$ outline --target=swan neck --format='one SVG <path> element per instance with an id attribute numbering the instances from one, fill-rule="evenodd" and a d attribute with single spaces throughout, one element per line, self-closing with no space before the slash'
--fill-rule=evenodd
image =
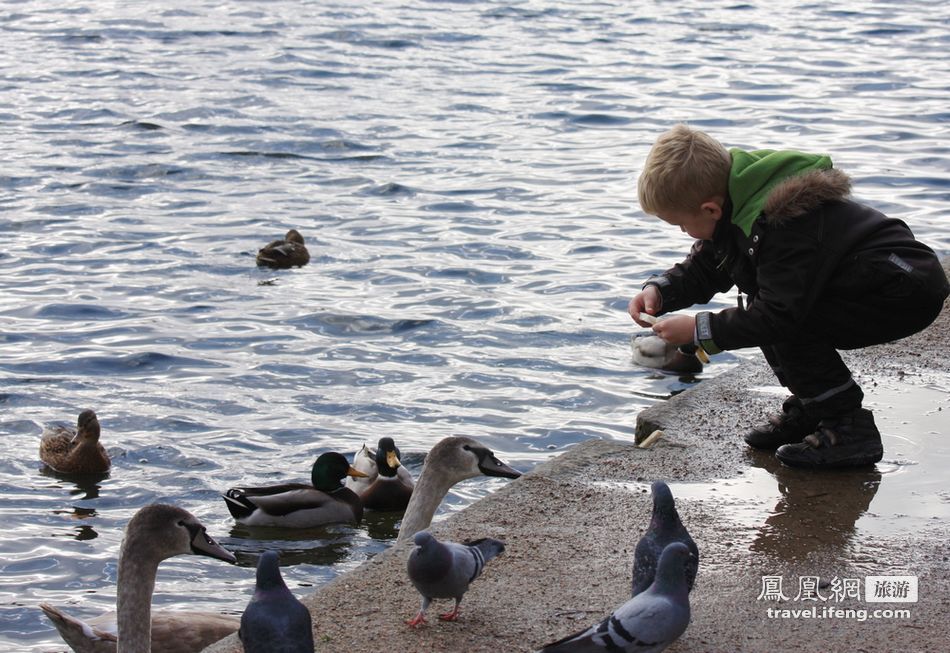
<path id="1" fill-rule="evenodd" d="M 441 474 L 433 473 L 428 464 L 423 470 L 416 484 L 401 524 L 397 541 L 410 540 L 415 533 L 428 528 L 438 507 L 453 484 L 450 480 Z"/>
<path id="2" fill-rule="evenodd" d="M 151 653 L 151 618 L 150 609 L 159 560 L 155 559 L 138 560 L 127 554 L 129 550 L 135 550 L 134 539 L 131 543 L 128 536 L 120 554 L 117 582 L 117 618 L 118 632 L 117 653 Z M 143 552 L 143 547 L 138 547 L 137 553 Z"/>

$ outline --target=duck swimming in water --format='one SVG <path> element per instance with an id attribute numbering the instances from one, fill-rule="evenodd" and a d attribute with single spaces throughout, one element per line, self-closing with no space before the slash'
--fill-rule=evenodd
<path id="1" fill-rule="evenodd" d="M 364 476 L 363 472 L 354 469 L 342 454 L 335 452 L 320 454 L 313 466 L 311 474 L 311 483 L 291 483 L 262 487 L 232 488 L 222 495 L 231 514 L 240 523 L 251 526 L 275 526 L 297 528 L 310 528 L 336 523 L 358 524 L 362 520 L 363 506 L 357 494 L 344 486 L 341 481 L 346 476 Z"/>
<path id="2" fill-rule="evenodd" d="M 100 442 L 100 425 L 94 410 L 87 409 L 79 413 L 76 430 L 62 426 L 51 426 L 46 428 L 42 434 L 39 450 L 40 459 L 54 471 L 65 474 L 103 474 L 109 470 L 111 463 L 109 456 Z"/>
<path id="3" fill-rule="evenodd" d="M 380 511 L 394 511 L 403 510 L 407 507 L 413 492 L 414 482 L 410 473 L 400 462 L 400 452 L 391 437 L 384 437 L 379 440 L 375 453 L 364 445 L 354 458 L 354 468 L 365 473 L 366 477 L 346 478 L 346 485 L 360 496 L 365 509 Z"/>
<path id="4" fill-rule="evenodd" d="M 631 340 L 631 346 L 634 362 L 644 367 L 652 368 L 680 374 L 696 374 L 703 371 L 703 364 L 696 354 L 696 347 L 692 345 L 675 346 L 667 343 L 658 336 L 650 334 L 651 335 L 636 335 Z"/>
<path id="5" fill-rule="evenodd" d="M 290 229 L 282 240 L 275 240 L 259 250 L 256 259 L 257 265 L 279 269 L 304 266 L 309 262 L 310 256 L 301 234 L 296 229 Z"/>

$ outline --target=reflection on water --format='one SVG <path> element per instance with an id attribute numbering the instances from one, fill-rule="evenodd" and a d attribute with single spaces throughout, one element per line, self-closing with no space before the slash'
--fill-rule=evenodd
<path id="1" fill-rule="evenodd" d="M 110 473 L 98 474 L 74 474 L 60 473 L 43 464 L 39 471 L 44 476 L 57 479 L 74 486 L 69 489 L 69 494 L 81 500 L 90 500 L 98 498 L 102 482 L 109 478 Z"/>
<path id="2" fill-rule="evenodd" d="M 365 511 L 363 519 L 363 524 L 368 534 L 371 538 L 385 542 L 390 541 L 394 541 L 398 534 L 398 529 L 403 516 L 403 512 L 387 512 Z"/>
<path id="3" fill-rule="evenodd" d="M 222 544 L 240 558 L 249 554 L 258 555 L 265 550 L 272 549 L 280 551 L 282 564 L 294 564 L 303 563 L 323 565 L 331 565 L 347 558 L 357 536 L 357 529 L 341 525 L 334 525 L 316 528 L 297 529 L 270 527 L 257 527 L 235 524 L 231 529 L 229 537 L 220 539 Z"/>
<path id="4" fill-rule="evenodd" d="M 81 525 L 76 528 L 76 532 L 74 536 L 75 539 L 80 541 L 91 540 L 98 537 L 98 533 L 91 527 L 87 525 Z"/>
<path id="5" fill-rule="evenodd" d="M 881 483 L 882 474 L 874 467 L 852 470 L 837 470 L 830 473 L 784 466 L 769 452 L 752 451 L 753 464 L 767 470 L 776 481 L 780 497 L 758 529 L 750 546 L 751 551 L 786 560 L 801 560 L 817 549 L 826 548 L 838 555 L 844 554 L 854 535 L 857 520 L 866 513 Z"/>

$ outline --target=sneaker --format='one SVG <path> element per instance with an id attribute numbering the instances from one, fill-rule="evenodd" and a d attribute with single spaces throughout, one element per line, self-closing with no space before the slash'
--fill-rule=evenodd
<path id="1" fill-rule="evenodd" d="M 744 435 L 745 442 L 753 448 L 769 450 L 774 450 L 783 445 L 801 442 L 804 437 L 814 432 L 818 428 L 819 420 L 806 415 L 803 405 L 797 397 L 791 396 L 783 403 L 782 412 L 770 416 L 766 424 L 753 428 Z"/>
<path id="2" fill-rule="evenodd" d="M 821 420 L 816 431 L 808 435 L 800 443 L 783 445 L 776 452 L 776 457 L 784 464 L 796 467 L 854 467 L 871 465 L 880 461 L 883 456 L 883 447 L 880 434 L 874 422 L 873 415 L 869 410 L 861 408 L 837 418 Z"/>

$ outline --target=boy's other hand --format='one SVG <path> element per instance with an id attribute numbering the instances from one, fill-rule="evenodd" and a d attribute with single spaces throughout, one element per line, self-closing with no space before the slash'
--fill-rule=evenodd
<path id="1" fill-rule="evenodd" d="M 640 320 L 640 313 L 644 312 L 650 315 L 655 315 L 660 308 L 662 303 L 662 299 L 660 293 L 655 285 L 648 285 L 629 302 L 628 307 L 628 311 L 635 322 L 642 327 L 650 327 L 652 323 Z"/>
<path id="2" fill-rule="evenodd" d="M 693 344 L 694 340 L 695 328 L 695 317 L 691 315 L 674 315 L 665 318 L 659 321 L 652 327 L 654 332 L 664 341 L 673 345 Z"/>

